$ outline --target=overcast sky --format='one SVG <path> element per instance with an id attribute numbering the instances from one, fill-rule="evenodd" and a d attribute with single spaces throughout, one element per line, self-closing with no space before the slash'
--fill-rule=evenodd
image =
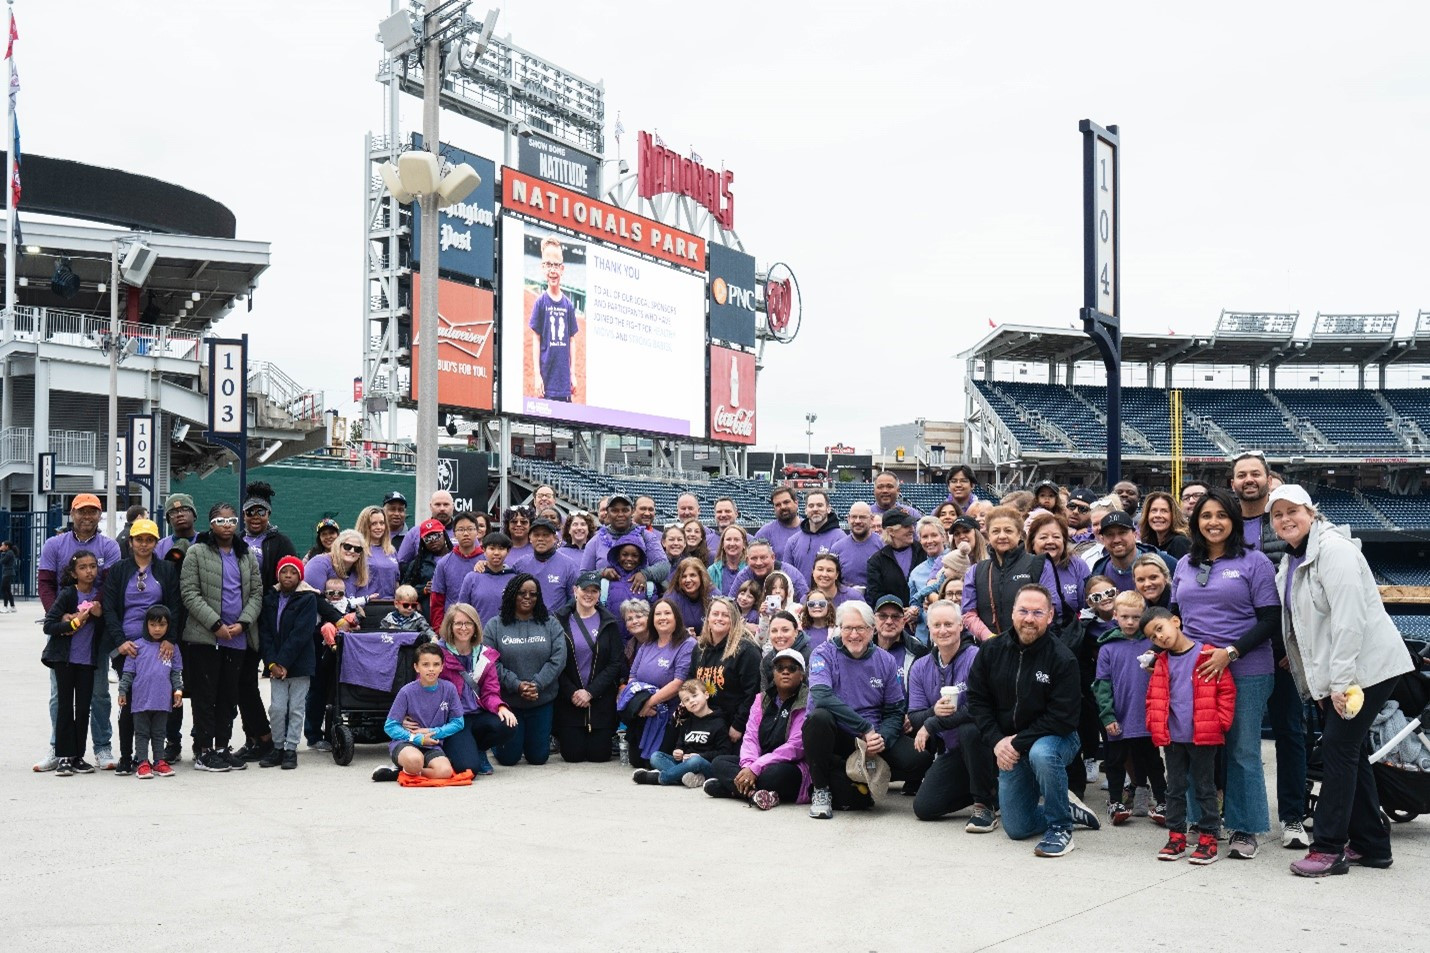
<path id="1" fill-rule="evenodd" d="M 1426 6 L 1416 3 L 1332 3 L 1070 4 L 720 2 L 716 4 L 547 0 L 503 5 L 497 34 L 606 87 L 608 129 L 620 112 L 631 158 L 636 129 L 657 128 L 670 146 L 736 170 L 737 233 L 762 264 L 781 259 L 794 267 L 804 296 L 804 327 L 793 345 L 768 347 L 758 393 L 760 446 L 803 449 L 806 412 L 819 414 L 813 443 L 877 448 L 879 424 L 963 417 L 962 368 L 953 356 L 987 333 L 989 320 L 1067 328 L 1081 302 L 1080 118 L 1120 124 L 1123 141 L 1123 311 L 1131 331 L 1209 330 L 1221 309 L 1301 311 L 1303 334 L 1316 311 L 1399 312 L 1407 335 L 1418 308 L 1430 308 L 1424 223 L 1430 196 L 1430 71 L 1425 64 Z M 113 166 L 190 186 L 233 209 L 241 238 L 272 242 L 273 258 L 250 314 L 232 316 L 219 330 L 252 333 L 255 357 L 271 360 L 349 415 L 351 379 L 361 372 L 363 134 L 384 122 L 375 33 L 389 0 L 202 2 L 17 0 L 23 150 Z M 447 117 L 442 138 L 500 159 L 494 135 Z M 404 127 L 420 125 L 420 102 L 404 96 Z"/>

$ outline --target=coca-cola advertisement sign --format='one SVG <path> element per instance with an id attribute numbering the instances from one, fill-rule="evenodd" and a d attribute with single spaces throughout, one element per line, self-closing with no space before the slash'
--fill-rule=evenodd
<path id="1" fill-rule="evenodd" d="M 755 358 L 752 354 L 712 345 L 710 353 L 710 438 L 714 441 L 747 444 L 754 444 L 756 440 L 756 399 Z"/>

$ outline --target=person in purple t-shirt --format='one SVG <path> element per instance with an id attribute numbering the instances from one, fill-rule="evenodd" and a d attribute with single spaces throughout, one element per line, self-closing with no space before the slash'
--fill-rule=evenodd
<path id="1" fill-rule="evenodd" d="M 848 512 L 848 535 L 834 543 L 830 551 L 840 558 L 844 581 L 853 588 L 863 590 L 867 582 L 867 564 L 870 558 L 884 546 L 881 535 L 873 531 L 873 515 L 870 505 L 863 501 L 852 504 Z"/>
<path id="2" fill-rule="evenodd" d="M 87 549 L 80 549 L 71 556 L 60 580 L 63 587 L 49 608 L 44 621 L 44 633 L 49 637 L 41 656 L 43 664 L 52 669 L 56 678 L 58 699 L 55 740 L 56 776 L 94 773 L 95 767 L 83 759 L 97 659 L 103 657 L 109 650 L 104 627 L 96 556 Z"/>
<path id="3" fill-rule="evenodd" d="M 129 709 L 134 725 L 136 777 L 141 780 L 156 777 L 171 777 L 175 774 L 165 757 L 166 736 L 170 713 L 182 706 L 182 654 L 175 650 L 166 658 L 160 647 L 166 644 L 170 621 L 170 612 L 164 604 L 154 604 L 147 608 L 144 619 L 145 637 L 137 643 L 136 653 L 125 658 L 118 693 L 119 706 Z"/>
<path id="4" fill-rule="evenodd" d="M 1274 684 L 1272 639 L 1280 635 L 1281 607 L 1275 584 L 1275 570 L 1268 556 L 1245 546 L 1241 508 L 1226 489 L 1212 487 L 1195 506 L 1189 526 L 1192 550 L 1177 563 L 1171 585 L 1171 603 L 1188 637 L 1212 648 L 1209 659 L 1198 667 L 1199 676 L 1212 679 L 1230 666 L 1237 688 L 1234 721 L 1224 740 L 1227 772 L 1222 819 L 1231 832 L 1227 853 L 1235 859 L 1250 859 L 1258 852 L 1258 835 L 1269 832 L 1270 822 L 1261 751 L 1260 728 Z"/>
<path id="5" fill-rule="evenodd" d="M 543 396 L 548 400 L 571 401 L 576 384 L 571 355 L 571 338 L 580 331 L 577 307 L 570 297 L 565 295 L 561 286 L 564 264 L 561 240 L 548 236 L 541 243 L 541 267 L 546 279 L 546 288 L 533 305 L 528 327 L 534 332 L 532 353 L 533 361 L 541 379 Z"/>
<path id="6" fill-rule="evenodd" d="M 1146 698 L 1150 673 L 1142 668 L 1139 657 L 1152 649 L 1141 630 L 1142 618 L 1148 604 L 1138 592 L 1121 592 L 1114 598 L 1113 609 L 1117 626 L 1102 634 L 1098 641 L 1092 692 L 1098 705 L 1101 723 L 1106 733 L 1106 770 L 1110 820 L 1115 827 L 1125 823 L 1132 817 L 1132 799 L 1124 795 L 1125 763 L 1130 760 L 1134 768 L 1134 776 L 1150 782 L 1152 802 L 1146 815 L 1155 823 L 1165 823 L 1166 786 L 1163 763 L 1152 742 L 1147 725 Z"/>
<path id="7" fill-rule="evenodd" d="M 453 778 L 453 767 L 440 744 L 442 740 L 463 730 L 465 724 L 459 693 L 450 682 L 442 679 L 443 651 L 434 643 L 423 643 L 417 647 L 414 666 L 418 679 L 402 687 L 390 708 L 384 728 L 391 741 L 389 747 L 392 760 L 404 775 L 436 779 Z M 372 774 L 373 781 L 398 781 L 398 769 L 379 767 Z"/>
<path id="8" fill-rule="evenodd" d="M 798 503 L 793 490 L 784 486 L 778 486 L 771 492 L 770 499 L 776 518 L 764 524 L 755 534 L 755 538 L 768 541 L 777 557 L 783 555 L 790 540 L 800 532 L 800 523 Z"/>

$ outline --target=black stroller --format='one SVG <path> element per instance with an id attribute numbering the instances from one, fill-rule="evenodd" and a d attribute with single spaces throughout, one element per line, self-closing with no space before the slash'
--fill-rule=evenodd
<path id="1" fill-rule="evenodd" d="M 1383 813 L 1393 822 L 1404 823 L 1430 812 L 1430 772 L 1412 771 L 1386 763 L 1382 760 L 1372 765 Z M 1410 720 L 1409 731 L 1430 732 L 1430 644 L 1407 640 L 1406 646 L 1415 663 L 1416 669 L 1402 677 L 1391 697 Z M 1312 745 L 1308 754 L 1307 792 L 1309 809 L 1314 813 L 1323 771 L 1320 748 L 1320 732 L 1318 723 L 1312 734 Z"/>
<path id="2" fill-rule="evenodd" d="M 389 740 L 383 727 L 397 692 L 416 677 L 413 668 L 417 645 L 428 638 L 420 632 L 386 631 L 379 629 L 379 621 L 390 611 L 391 603 L 369 602 L 360 629 L 339 633 L 335 641 L 334 684 L 327 708 L 328 737 L 336 765 L 349 765 L 353 759 L 356 744 L 386 744 Z"/>

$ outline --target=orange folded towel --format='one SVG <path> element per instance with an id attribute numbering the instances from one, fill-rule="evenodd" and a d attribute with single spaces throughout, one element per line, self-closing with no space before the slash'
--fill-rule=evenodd
<path id="1" fill-rule="evenodd" d="M 472 785 L 474 776 L 472 770 L 466 770 L 445 779 L 438 779 L 419 776 L 413 776 L 401 771 L 398 772 L 398 783 L 405 787 L 431 787 L 468 786 Z"/>

